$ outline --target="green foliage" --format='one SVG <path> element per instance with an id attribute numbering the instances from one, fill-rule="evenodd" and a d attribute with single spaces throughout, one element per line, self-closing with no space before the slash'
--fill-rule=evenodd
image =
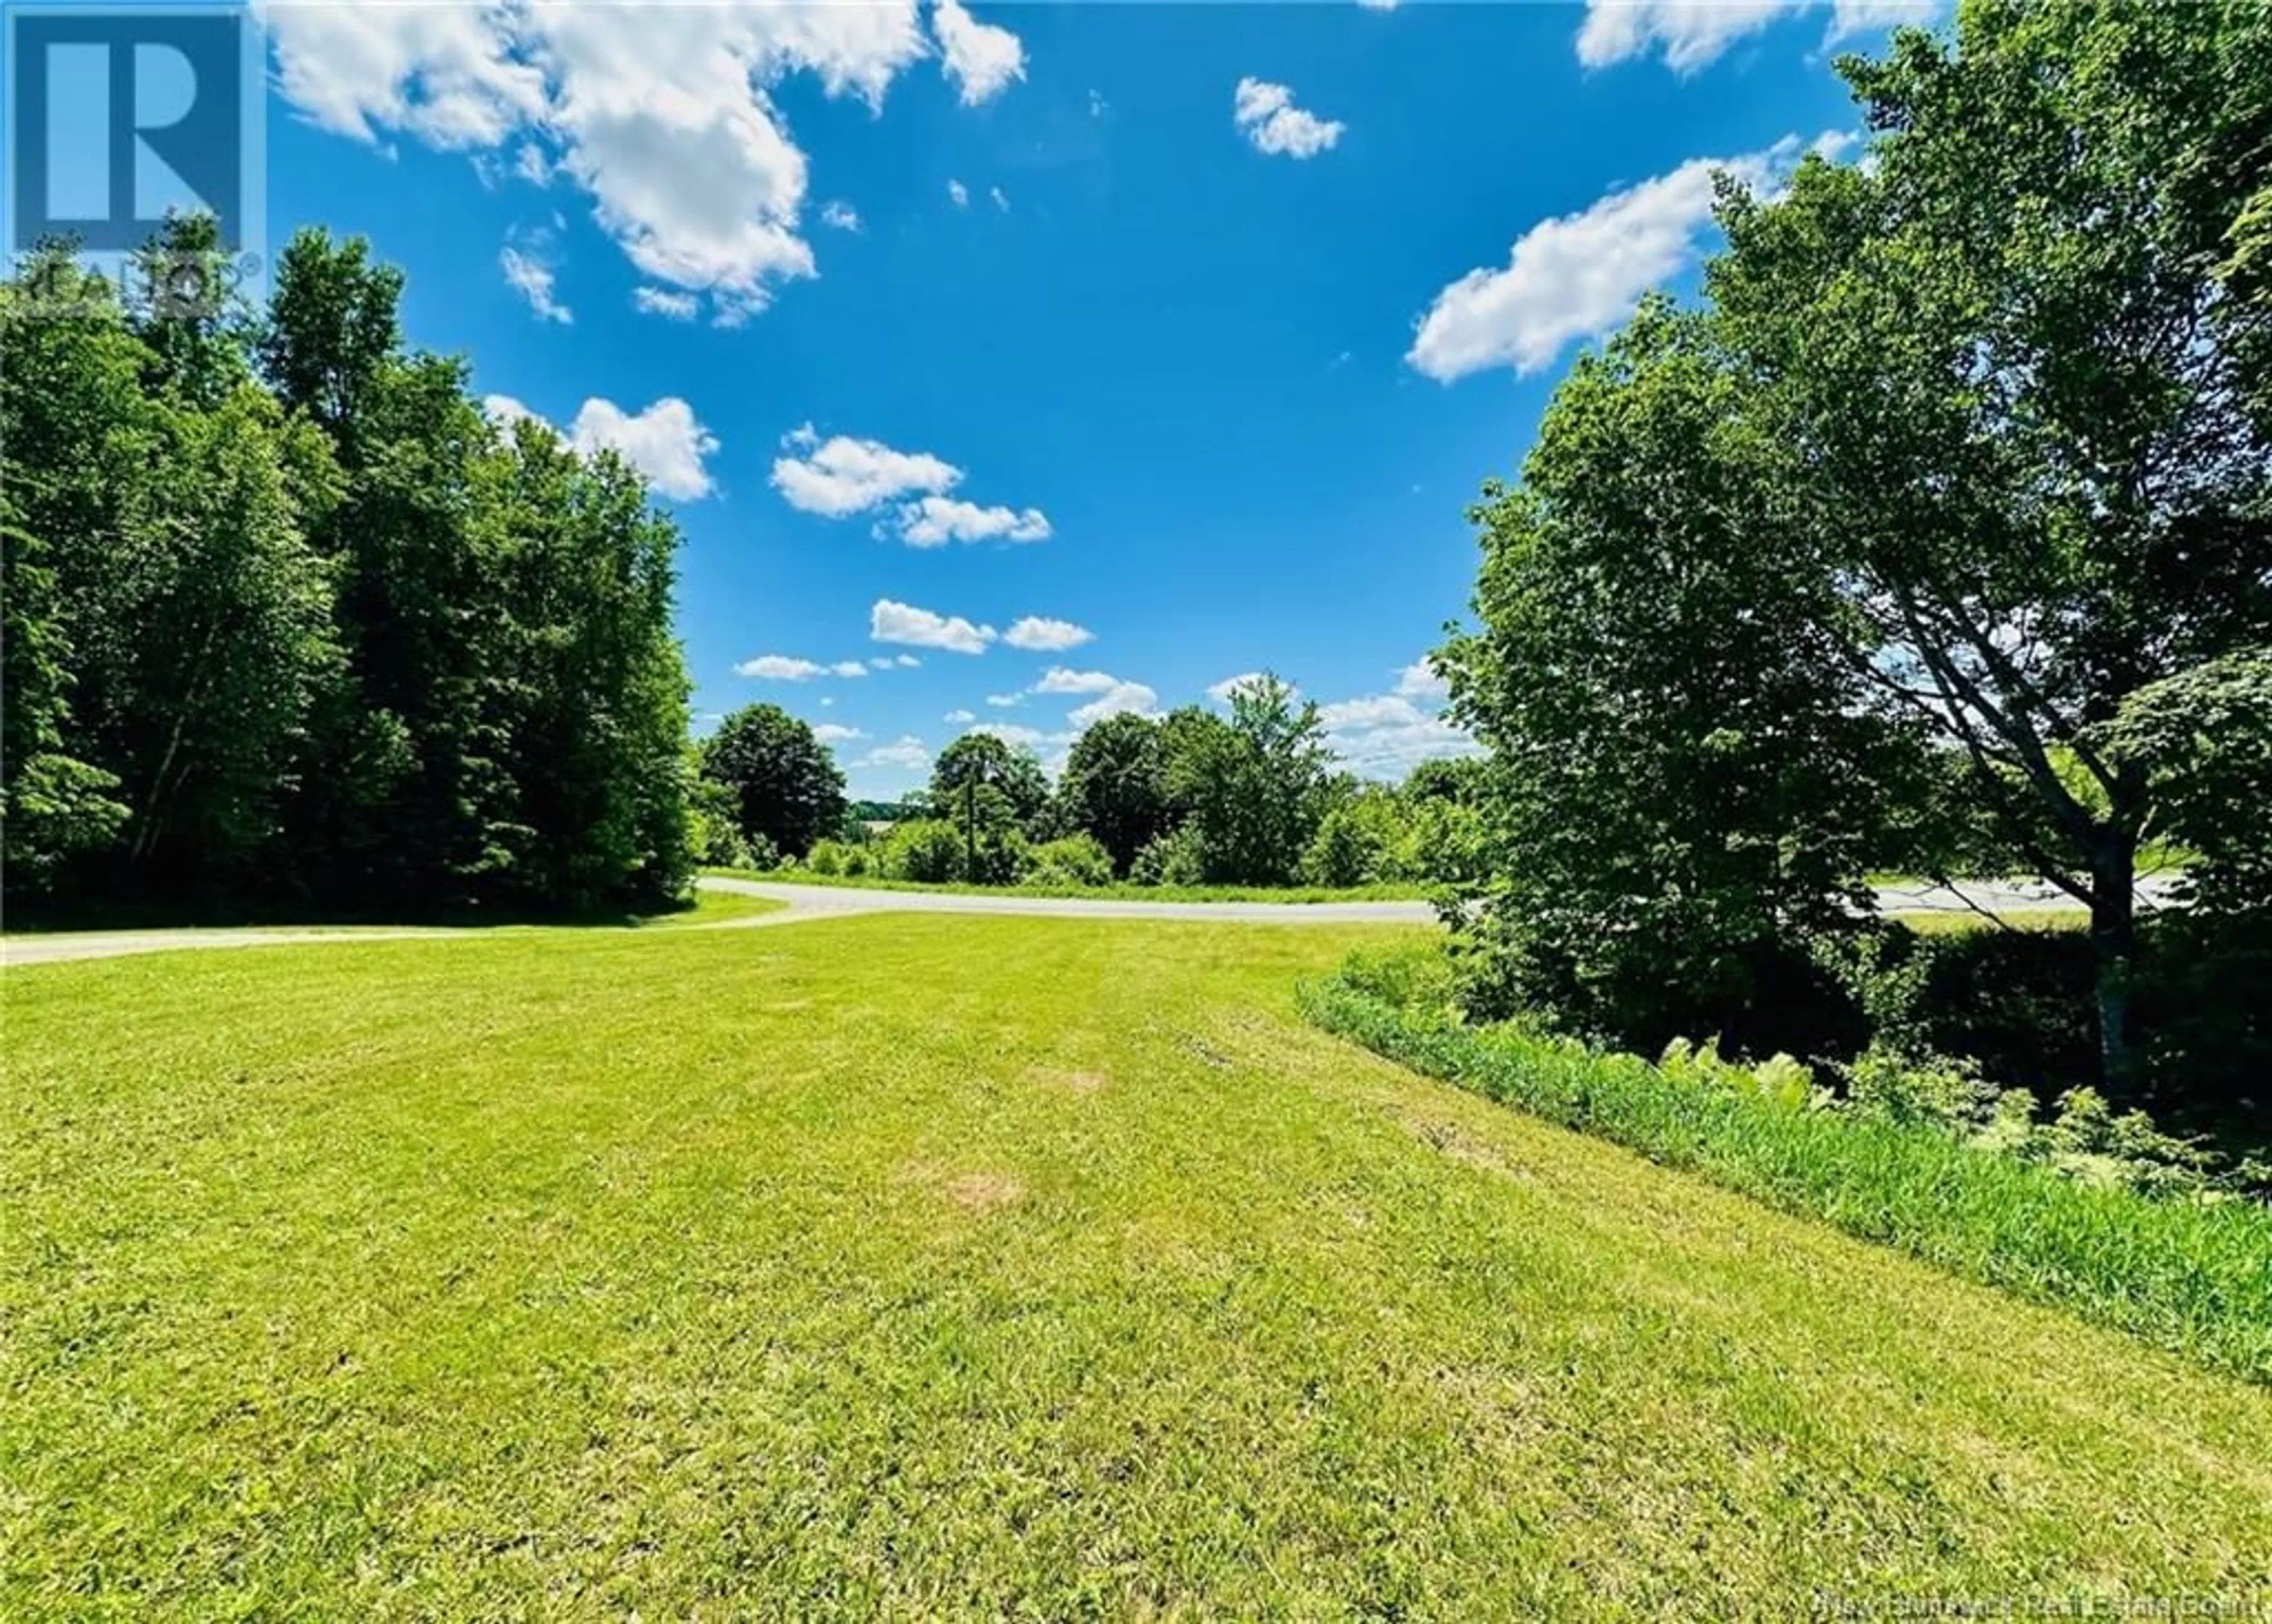
<path id="1" fill-rule="evenodd" d="M 1058 801 L 1067 819 L 1074 827 L 1095 837 L 1109 853 L 1116 874 L 1127 875 L 1139 853 L 1170 827 L 1172 814 L 1162 726 L 1149 718 L 1123 712 L 1098 722 L 1081 733 L 1071 748 L 1058 789 Z"/>
<path id="2" fill-rule="evenodd" d="M 0 426 L 12 468 L 0 521 L 7 535 L 5 856 L 12 895 L 71 907 L 122 893 L 144 904 L 231 903 L 376 911 L 479 907 L 591 909 L 656 903 L 682 891 L 694 858 L 684 750 L 687 685 L 669 621 L 676 531 L 647 509 L 639 480 L 611 457 L 584 461 L 533 427 L 502 443 L 467 394 L 461 363 L 401 352 L 395 315 L 400 277 L 370 262 L 364 246 L 303 232 L 282 255 L 266 321 L 226 308 L 126 310 L 57 250 L 37 256 L 0 289 Z M 146 258 L 211 260 L 217 251 L 209 220 L 173 221 Z M 29 281 L 79 310 L 72 319 L 19 319 L 14 306 Z"/>
<path id="3" fill-rule="evenodd" d="M 1970 1137 L 1884 1109 L 1835 1109 L 1800 1093 L 1792 1068 L 1775 1064 L 1754 1073 L 1685 1048 L 1665 1067 L 1516 1025 L 1469 1029 L 1436 1007 L 1402 1008 L 1379 995 L 1378 974 L 1304 984 L 1299 1003 L 1312 1021 L 1406 1066 L 1553 1121 L 1617 1141 L 1670 1166 L 1692 1169 L 1741 1192 L 2026 1296 L 2057 1303 L 2259 1381 L 2272 1382 L 2272 1211 L 2252 1201 L 2173 1200 L 2146 1193 L 2185 1179 L 2100 1178 L 2110 1147 L 2125 1156 L 2157 1145 L 2149 1126 L 2118 1125 L 2089 1100 L 2074 1104 L 2042 1135 L 2052 1154 L 2014 1153 L 1989 1129 Z"/>
<path id="4" fill-rule="evenodd" d="M 1032 752 L 1016 749 L 991 732 L 974 731 L 960 736 L 939 751 L 930 783 L 930 800 L 938 816 L 962 819 L 970 793 L 990 790 L 998 798 L 990 812 L 998 827 L 1013 827 L 1029 837 L 1041 835 L 1049 811 L 1050 795 L 1047 777 Z"/>
<path id="5" fill-rule="evenodd" d="M 1177 712 L 1162 723 L 1170 796 L 1197 847 L 1202 879 L 1207 883 L 1283 884 L 1291 880 L 1328 805 L 1330 757 L 1314 702 L 1297 701 L 1293 688 L 1270 674 L 1233 690 L 1229 719 L 1191 709 Z"/>
<path id="6" fill-rule="evenodd" d="M 729 714 L 701 746 L 702 773 L 732 794 L 738 826 L 747 838 L 763 837 L 786 856 L 802 857 L 821 839 L 840 830 L 845 817 L 844 778 L 827 747 L 818 740 L 809 724 L 771 704 L 754 704 Z"/>
<path id="7" fill-rule="evenodd" d="M 1138 885 L 1187 887 L 1207 884 L 1201 837 L 1196 827 L 1187 825 L 1151 840 L 1138 854 L 1130 867 L 1129 879 Z"/>
<path id="8" fill-rule="evenodd" d="M 880 843 L 876 860 L 877 870 L 886 878 L 927 883 L 946 883 L 966 879 L 966 846 L 962 830 L 944 819 L 917 819 L 900 822 Z"/>
<path id="9" fill-rule="evenodd" d="M 1110 884 L 1115 878 L 1112 857 L 1102 842 L 1093 836 L 1085 833 L 1057 838 L 1032 847 L 1020 882 L 1030 886 L 1065 887 L 1103 887 Z"/>

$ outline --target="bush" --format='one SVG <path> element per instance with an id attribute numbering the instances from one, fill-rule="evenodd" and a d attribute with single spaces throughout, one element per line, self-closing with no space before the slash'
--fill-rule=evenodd
<path id="1" fill-rule="evenodd" d="M 1036 886 L 1102 887 L 1111 883 L 1113 877 L 1111 857 L 1101 842 L 1090 834 L 1080 834 L 1049 841 L 1031 849 L 1021 883 Z"/>
<path id="2" fill-rule="evenodd" d="M 948 883 L 965 879 L 965 849 L 962 833 L 951 823 L 940 819 L 924 819 L 904 821 L 895 827 L 882 844 L 878 857 L 879 871 L 887 878 L 924 883 Z"/>
<path id="3" fill-rule="evenodd" d="M 1304 855 L 1300 865 L 1300 877 L 1310 885 L 1330 887 L 1355 887 L 1378 879 L 1387 852 L 1375 818 L 1369 817 L 1357 803 L 1338 805 L 1326 815 Z"/>
<path id="4" fill-rule="evenodd" d="M 1668 1165 L 1695 1170 L 1735 1190 L 2029 1298 L 2057 1303 L 2259 1381 L 2272 1381 L 2272 1211 L 2247 1200 L 2171 1199 L 2126 1179 L 2098 1179 L 2085 1157 L 2137 1154 L 2151 1127 L 2109 1116 L 2089 1100 L 2069 1100 L 2056 1122 L 2044 1126 L 2007 1093 L 1986 1129 L 1969 1136 L 1874 1109 L 1830 1108 L 1815 1097 L 1791 1099 L 1790 1069 L 1772 1061 L 1746 1086 L 1730 1086 L 1726 1064 L 1692 1050 L 1666 1067 L 1511 1025 L 1485 1030 L 1459 1026 L 1439 1008 L 1401 1008 L 1371 990 L 1384 981 L 1378 965 L 1300 989 L 1301 1007 L 1311 1021 L 1420 1072 L 1632 1149 Z M 2023 1132 L 2018 1155 L 1993 1135 Z"/>
<path id="5" fill-rule="evenodd" d="M 1206 872 L 1203 848 L 1197 831 L 1188 825 L 1153 840 L 1139 851 L 1130 871 L 1130 879 L 1140 886 L 1196 886 L 1205 883 Z"/>
<path id="6" fill-rule="evenodd" d="M 852 849 L 835 840 L 820 840 L 811 847 L 805 857 L 805 866 L 812 874 L 829 877 L 838 876 L 846 872 L 846 861 Z"/>

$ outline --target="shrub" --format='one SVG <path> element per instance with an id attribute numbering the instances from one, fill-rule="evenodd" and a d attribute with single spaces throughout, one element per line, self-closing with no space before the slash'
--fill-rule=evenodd
<path id="1" fill-rule="evenodd" d="M 846 860 L 850 849 L 836 840 L 821 840 L 813 845 L 805 857 L 805 866 L 814 874 L 823 876 L 839 876 L 846 872 Z"/>
<path id="2" fill-rule="evenodd" d="M 2025 1296 L 2057 1303 L 2261 1382 L 2272 1381 L 2272 1211 L 2246 1200 L 2170 1199 L 2129 1179 L 2100 1180 L 2072 1158 L 2140 1150 L 2149 1126 L 2108 1117 L 2089 1101 L 2070 1101 L 2053 1125 L 2035 1124 L 2031 1100 L 2002 1095 L 1986 1128 L 1970 1136 L 1870 1109 L 1792 1109 L 1788 1071 L 1772 1061 L 1752 1086 L 1727 1086 L 1726 1064 L 1690 1051 L 1669 1068 L 1513 1025 L 1484 1029 L 1460 1026 L 1439 1008 L 1401 1008 L 1374 991 L 1385 981 L 1378 965 L 1301 987 L 1300 1006 L 1312 1022 L 1423 1073 L 1708 1177 L 1735 1190 Z"/>
<path id="3" fill-rule="evenodd" d="M 963 834 L 953 824 L 940 819 L 924 819 L 904 821 L 896 826 L 882 844 L 878 859 L 882 874 L 888 878 L 925 883 L 948 883 L 965 878 L 965 852 Z"/>
<path id="4" fill-rule="evenodd" d="M 1194 886 L 1205 883 L 1206 872 L 1202 845 L 1197 831 L 1188 825 L 1151 841 L 1137 855 L 1129 874 L 1134 883 L 1149 886 Z"/>
<path id="5" fill-rule="evenodd" d="M 1110 855 L 1098 840 L 1085 833 L 1052 840 L 1032 848 L 1021 883 L 1040 886 L 1100 887 L 1109 885 L 1114 877 Z"/>
<path id="6" fill-rule="evenodd" d="M 1386 849 L 1379 836 L 1378 820 L 1366 815 L 1356 803 L 1338 805 L 1325 816 L 1302 858 L 1299 877 L 1311 885 L 1332 887 L 1355 887 L 1378 879 Z"/>

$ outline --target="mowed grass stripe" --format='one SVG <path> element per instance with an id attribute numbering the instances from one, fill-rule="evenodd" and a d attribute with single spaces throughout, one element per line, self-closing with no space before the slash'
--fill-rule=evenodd
<path id="1" fill-rule="evenodd" d="M 203 1617 L 243 1606 L 319 1616 L 1255 1613 L 1789 1617 L 1812 1593 L 2204 1592 L 2263 1582 L 2272 1533 L 2272 1396 L 1402 1072 L 1299 1023 L 1291 989 L 1379 930 L 885 917 L 755 932 L 590 933 L 142 958 L 8 972 L 0 1341 L 0 1614 Z"/>

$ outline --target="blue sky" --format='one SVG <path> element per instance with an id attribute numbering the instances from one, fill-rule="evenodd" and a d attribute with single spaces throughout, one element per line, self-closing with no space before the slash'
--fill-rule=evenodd
<path id="1" fill-rule="evenodd" d="M 930 754 L 975 720 L 1054 758 L 1095 715 L 1203 701 L 1229 677 L 1272 668 L 1321 701 L 1345 759 L 1378 776 L 1461 747 L 1417 660 L 1466 605 L 1476 554 L 1463 509 L 1483 478 L 1515 470 L 1557 377 L 1650 287 L 1691 285 L 1715 161 L 1769 186 L 1809 145 L 1849 151 L 1856 116 L 1828 64 L 1835 49 L 1876 46 L 1899 0 L 1548 4 L 961 5 L 758 8 L 277 6 L 268 190 L 273 236 L 309 221 L 367 236 L 410 277 L 404 316 L 413 342 L 470 356 L 477 392 L 646 467 L 684 531 L 679 616 L 700 716 L 770 699 L 828 730 L 857 793 L 893 796 L 924 779 Z"/>

